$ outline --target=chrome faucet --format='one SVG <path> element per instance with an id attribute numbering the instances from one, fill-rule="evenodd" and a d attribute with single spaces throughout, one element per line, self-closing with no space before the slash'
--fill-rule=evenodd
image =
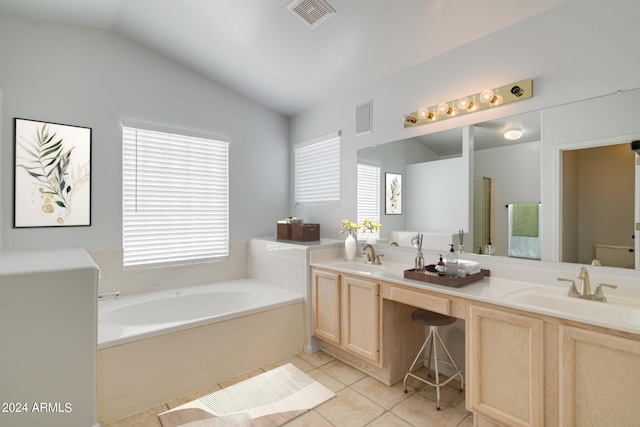
<path id="1" fill-rule="evenodd" d="M 109 299 L 117 299 L 121 297 L 120 291 L 112 291 L 108 292 L 98 293 L 98 300 Z"/>
<path id="2" fill-rule="evenodd" d="M 367 254 L 367 258 L 365 262 L 366 263 L 368 264 L 381 265 L 380 257 L 384 255 L 376 255 L 375 250 L 372 245 L 368 244 L 363 247 L 362 252 Z M 367 250 L 368 248 L 370 252 L 366 252 Z"/>
<path id="3" fill-rule="evenodd" d="M 617 288 L 617 285 L 603 284 L 599 284 L 593 294 L 591 293 L 589 273 L 585 267 L 581 267 L 577 276 L 580 281 L 580 288 L 579 292 L 573 279 L 558 278 L 558 281 L 563 281 L 570 282 L 571 286 L 567 295 L 571 297 L 592 300 L 594 301 L 607 302 L 602 290 L 602 287 Z"/>

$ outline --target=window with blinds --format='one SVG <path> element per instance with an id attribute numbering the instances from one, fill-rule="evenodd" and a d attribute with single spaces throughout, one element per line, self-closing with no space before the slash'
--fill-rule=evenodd
<path id="1" fill-rule="evenodd" d="M 357 163 L 357 222 L 361 225 L 366 218 L 376 222 L 380 222 L 380 167 Z M 379 238 L 380 233 L 379 229 L 372 232 L 367 231 L 358 233 L 358 240 L 365 240 L 372 233 L 374 237 Z"/>
<path id="2" fill-rule="evenodd" d="M 300 144 L 295 147 L 295 204 L 297 209 L 306 205 L 338 206 L 340 198 L 340 134 L 336 133 L 310 142 Z"/>
<path id="3" fill-rule="evenodd" d="M 123 131 L 123 243 L 125 267 L 164 266 L 227 259 L 228 255 L 229 226 L 228 199 L 228 157 L 229 145 L 227 141 L 216 140 L 124 126 Z"/>

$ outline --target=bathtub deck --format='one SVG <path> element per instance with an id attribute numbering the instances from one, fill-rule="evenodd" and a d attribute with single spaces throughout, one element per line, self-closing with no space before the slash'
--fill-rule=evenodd
<path id="1" fill-rule="evenodd" d="M 169 334 L 98 350 L 98 419 L 103 425 L 109 422 L 170 400 L 239 374 L 268 364 L 300 352 L 304 342 L 303 302 Z"/>

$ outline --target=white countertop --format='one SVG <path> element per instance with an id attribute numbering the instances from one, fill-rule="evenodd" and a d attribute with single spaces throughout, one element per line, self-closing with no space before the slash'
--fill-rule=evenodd
<path id="1" fill-rule="evenodd" d="M 365 264 L 363 260 L 347 261 L 342 258 L 318 262 L 312 262 L 312 266 L 329 269 L 340 272 L 372 278 L 438 293 L 545 315 L 632 333 L 640 335 L 640 299 L 635 298 L 612 296 L 612 289 L 604 288 L 608 302 L 600 302 L 567 297 L 569 285 L 565 283 L 555 286 L 495 277 L 486 277 L 476 282 L 456 288 L 404 278 L 404 271 L 413 267 L 409 265 L 390 263 L 379 265 Z M 592 283 L 592 291 L 595 290 L 596 283 Z"/>

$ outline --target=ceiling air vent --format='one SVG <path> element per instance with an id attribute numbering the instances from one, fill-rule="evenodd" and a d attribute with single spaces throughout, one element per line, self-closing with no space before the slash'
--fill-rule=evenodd
<path id="1" fill-rule="evenodd" d="M 294 0 L 287 8 L 312 28 L 316 27 L 336 12 L 329 4 L 322 0 Z"/>

